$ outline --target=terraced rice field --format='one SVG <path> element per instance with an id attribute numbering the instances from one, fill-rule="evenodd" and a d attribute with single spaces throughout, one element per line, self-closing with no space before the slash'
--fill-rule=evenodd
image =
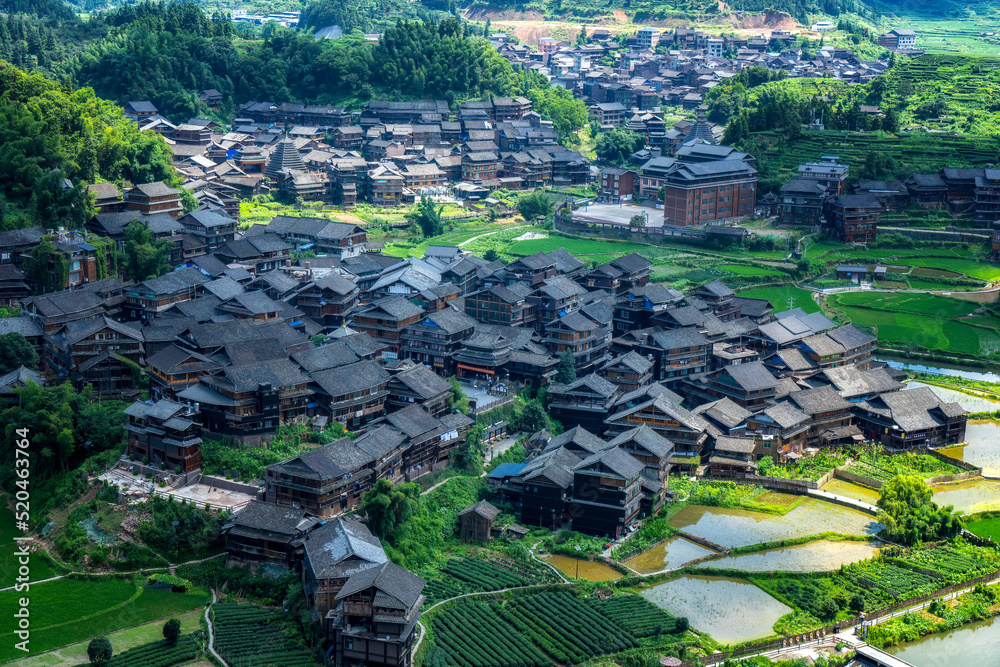
<path id="1" fill-rule="evenodd" d="M 898 344 L 973 356 L 989 354 L 1000 350 L 1000 335 L 994 318 L 956 319 L 966 317 L 980 306 L 976 303 L 925 294 L 877 294 L 854 292 L 831 295 L 826 303 L 856 324 L 875 328 L 881 343 Z"/>

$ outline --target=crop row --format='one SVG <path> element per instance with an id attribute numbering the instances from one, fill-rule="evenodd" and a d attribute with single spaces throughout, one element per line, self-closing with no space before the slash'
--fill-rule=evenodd
<path id="1" fill-rule="evenodd" d="M 280 622 L 284 614 L 271 609 L 246 605 L 220 604 L 215 606 L 215 648 L 228 663 L 242 667 L 262 667 L 279 663 L 284 667 L 312 666 L 316 662 L 311 652 L 293 637 L 283 631 Z"/>
<path id="2" fill-rule="evenodd" d="M 938 572 L 943 576 L 952 576 L 956 575 L 969 576 L 980 574 L 984 571 L 993 569 L 991 563 L 985 559 L 979 559 L 963 553 L 949 545 L 940 545 L 931 549 L 910 551 L 902 559 L 908 563 L 921 568 Z"/>
<path id="3" fill-rule="evenodd" d="M 542 594 L 516 600 L 504 607 L 502 613 L 505 618 L 555 660 L 567 664 L 582 662 L 592 656 L 622 651 L 637 646 L 635 639 L 608 619 L 567 593 Z"/>
<path id="4" fill-rule="evenodd" d="M 618 595 L 605 600 L 593 598 L 588 601 L 593 609 L 632 636 L 638 638 L 653 636 L 675 632 L 677 628 L 677 619 L 665 611 L 639 595 Z"/>
<path id="5" fill-rule="evenodd" d="M 443 569 L 444 572 L 456 578 L 474 585 L 481 590 L 488 591 L 527 585 L 528 580 L 507 570 L 476 559 L 451 559 Z"/>
<path id="6" fill-rule="evenodd" d="M 175 644 L 171 644 L 166 639 L 139 646 L 120 653 L 104 664 L 104 667 L 167 667 L 189 661 L 197 657 L 200 651 L 199 639 L 202 635 L 198 632 L 181 636 Z"/>
<path id="7" fill-rule="evenodd" d="M 500 619 L 489 606 L 483 603 L 474 603 L 460 606 L 442 613 L 433 620 L 433 628 L 436 644 L 435 649 L 430 652 L 425 662 L 430 667 L 498 667 L 502 666 L 521 667 L 543 667 L 551 664 L 548 658 Z"/>

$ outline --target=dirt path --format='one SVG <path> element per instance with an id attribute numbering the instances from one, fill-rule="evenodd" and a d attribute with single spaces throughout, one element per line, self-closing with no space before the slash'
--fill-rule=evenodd
<path id="1" fill-rule="evenodd" d="M 214 630 L 210 615 L 211 606 L 206 606 L 205 613 L 205 618 L 208 630 L 208 636 L 207 649 L 219 662 L 224 667 L 229 667 L 223 659 L 214 649 Z M 218 598 L 215 590 L 212 590 L 212 603 L 214 604 Z"/>

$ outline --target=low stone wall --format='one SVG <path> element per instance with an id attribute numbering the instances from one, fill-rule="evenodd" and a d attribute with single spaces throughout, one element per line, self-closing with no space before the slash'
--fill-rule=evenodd
<path id="1" fill-rule="evenodd" d="M 945 475 L 927 478 L 926 483 L 930 485 L 935 484 L 942 484 L 951 482 L 962 481 L 969 479 L 981 477 L 981 473 L 977 470 L 958 473 L 951 475 Z"/>
<path id="2" fill-rule="evenodd" d="M 251 496 L 258 500 L 262 500 L 264 496 L 263 492 L 259 487 L 221 478 L 205 475 L 201 476 L 200 483 L 229 491 L 243 493 Z"/>
<path id="3" fill-rule="evenodd" d="M 834 470 L 834 476 L 839 479 L 841 479 L 863 486 L 877 490 L 881 489 L 883 483 L 879 481 L 859 475 L 838 468 Z"/>
<path id="4" fill-rule="evenodd" d="M 916 240 L 925 241 L 982 243 L 990 239 L 990 232 L 986 230 L 964 230 L 950 231 L 942 229 L 931 229 L 896 227 L 880 227 L 878 231 L 898 233 Z"/>
<path id="5" fill-rule="evenodd" d="M 964 461 L 946 455 L 936 450 L 927 450 L 926 453 L 935 458 L 941 461 L 952 465 L 966 471 L 976 471 L 981 473 L 981 468 L 980 468 Z"/>

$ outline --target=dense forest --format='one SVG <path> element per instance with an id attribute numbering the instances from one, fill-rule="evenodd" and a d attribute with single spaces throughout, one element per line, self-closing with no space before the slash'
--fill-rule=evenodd
<path id="1" fill-rule="evenodd" d="M 336 103 L 379 96 L 436 97 L 452 101 L 492 94 L 512 94 L 518 81 L 511 67 L 485 40 L 470 37 L 466 28 L 455 18 L 436 23 L 400 22 L 386 29 L 377 45 L 351 36 L 338 40 L 317 40 L 302 32 L 278 29 L 253 42 L 241 38 L 233 24 L 221 15 L 208 16 L 192 3 L 155 4 L 148 2 L 118 10 L 99 18 L 110 28 L 107 38 L 89 46 L 80 55 L 75 77 L 80 83 L 93 86 L 99 95 L 121 102 L 131 99 L 150 99 L 167 118 L 182 121 L 199 112 L 197 92 L 208 87 L 220 90 L 231 107 L 221 111 L 231 113 L 234 100 L 264 99 Z"/>
<path id="2" fill-rule="evenodd" d="M 139 132 L 135 124 L 124 119 L 118 107 L 97 97 L 92 89 L 68 90 L 36 73 L 26 73 L 0 60 L 0 171 L 4 176 L 0 181 L 0 229 L 19 228 L 35 224 L 52 226 L 83 223 L 91 214 L 91 206 L 85 191 L 85 184 L 101 180 L 143 182 L 174 178 L 169 147 L 158 134 Z M 72 188 L 64 187 L 64 179 L 72 179 Z"/>

